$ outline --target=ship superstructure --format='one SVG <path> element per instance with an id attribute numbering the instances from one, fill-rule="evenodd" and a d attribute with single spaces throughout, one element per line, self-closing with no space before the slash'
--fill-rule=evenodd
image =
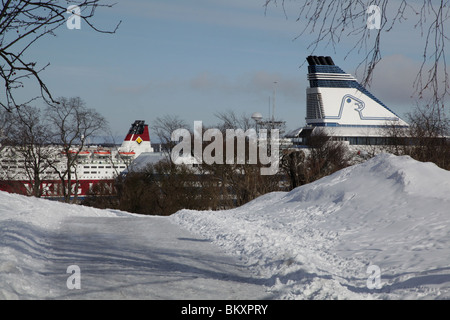
<path id="1" fill-rule="evenodd" d="M 306 126 L 293 131 L 288 135 L 292 138 L 306 137 L 319 128 L 335 139 L 347 141 L 351 144 L 377 144 L 377 138 L 380 138 L 380 129 L 392 126 L 405 128 L 409 125 L 392 110 L 372 94 L 351 75 L 345 72 L 333 62 L 332 57 L 316 56 L 307 56 L 308 66 L 308 76 L 309 86 L 306 90 Z"/>

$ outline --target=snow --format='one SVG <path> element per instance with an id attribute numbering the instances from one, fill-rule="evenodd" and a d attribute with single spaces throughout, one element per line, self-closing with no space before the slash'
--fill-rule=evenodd
<path id="1" fill-rule="evenodd" d="M 261 197 L 237 209 L 217 212 L 200 212 L 184 210 L 174 215 L 172 219 L 188 229 L 210 239 L 231 254 L 241 258 L 257 276 L 266 279 L 269 292 L 283 299 L 449 299 L 450 293 L 450 173 L 430 163 L 420 163 L 410 158 L 383 154 L 364 163 L 347 168 L 313 183 L 298 188 L 288 193 L 272 193 Z M 381 289 L 369 289 L 366 282 L 372 274 L 366 272 L 370 265 L 379 266 L 381 273 Z"/>
<path id="2" fill-rule="evenodd" d="M 406 156 L 400 157 L 382 154 L 363 163 L 342 170 L 322 179 L 291 191 L 266 194 L 239 208 L 221 211 L 204 211 L 182 210 L 169 217 L 142 216 L 114 210 L 102 210 L 3 193 L 0 193 L 0 299 L 280 299 L 450 299 L 450 173 L 430 163 L 420 163 Z M 71 265 L 79 265 L 81 289 L 68 289 L 66 282 L 70 274 L 65 271 Z M 370 273 L 374 265 L 380 274 Z"/>
<path id="3" fill-rule="evenodd" d="M 243 265 L 208 241 L 194 235 L 174 224 L 168 218 L 143 216 L 110 210 L 102 210 L 3 193 L 0 193 L 0 299 L 224 299 L 266 299 L 270 297 L 262 285 Z M 79 281 L 68 279 L 75 275 L 66 271 L 71 265 L 79 268 Z M 75 283 L 80 283 L 80 289 L 73 288 Z"/>

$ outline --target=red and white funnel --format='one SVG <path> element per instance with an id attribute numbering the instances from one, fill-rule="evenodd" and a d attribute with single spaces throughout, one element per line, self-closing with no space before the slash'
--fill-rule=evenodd
<path id="1" fill-rule="evenodd" d="M 123 155 L 129 155 L 135 157 L 144 152 L 152 152 L 154 151 L 151 145 L 148 126 L 144 120 L 136 120 L 132 125 L 121 146 L 119 149 L 119 153 Z"/>

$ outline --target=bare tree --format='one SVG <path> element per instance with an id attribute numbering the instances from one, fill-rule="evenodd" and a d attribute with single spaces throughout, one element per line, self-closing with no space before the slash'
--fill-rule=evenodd
<path id="1" fill-rule="evenodd" d="M 345 0 L 333 0 L 313 1 L 298 1 L 297 21 L 301 21 L 303 26 L 297 38 L 303 37 L 307 34 L 314 34 L 314 40 L 309 44 L 308 49 L 314 52 L 322 42 L 335 50 L 342 38 L 355 37 L 355 45 L 348 50 L 348 54 L 354 51 L 362 54 L 362 59 L 358 67 L 364 66 L 364 74 L 362 82 L 365 86 L 370 84 L 375 68 L 382 58 L 382 39 L 385 34 L 407 20 L 413 23 L 415 28 L 414 32 L 419 33 L 424 39 L 422 62 L 413 85 L 418 98 L 422 98 L 429 92 L 431 97 L 427 104 L 432 107 L 439 107 L 444 108 L 444 102 L 450 92 L 450 82 L 446 59 L 448 52 L 445 47 L 449 40 L 448 33 L 450 29 L 450 1 L 446 0 L 391 1 L 387 0 L 361 0 L 357 1 Z M 375 13 L 370 11 L 371 5 L 376 5 L 380 8 L 379 17 L 379 28 L 372 29 L 367 27 L 367 21 Z M 286 6 L 287 0 L 265 0 L 266 12 L 271 5 L 281 4 L 287 18 Z"/>
<path id="2" fill-rule="evenodd" d="M 16 89 L 23 87 L 26 79 L 35 79 L 40 89 L 40 94 L 46 101 L 55 102 L 48 88 L 39 74 L 50 64 L 41 65 L 36 61 L 29 61 L 25 56 L 26 51 L 42 37 L 55 34 L 55 30 L 67 22 L 68 14 L 68 6 L 76 4 L 80 10 L 79 18 L 94 30 L 103 33 L 115 33 L 120 23 L 111 31 L 102 30 L 96 27 L 91 21 L 98 7 L 112 7 L 114 4 L 104 4 L 99 0 L 84 0 L 75 2 L 64 0 L 29 1 L 25 0 L 1 0 L 2 6 L 0 10 L 0 77 L 3 83 L 4 93 L 0 99 L 0 105 L 8 111 L 23 104 L 17 101 L 14 93 Z"/>
<path id="3" fill-rule="evenodd" d="M 382 150 L 397 155 L 408 155 L 419 161 L 426 162 L 432 162 L 442 168 L 450 170 L 450 120 L 441 108 L 428 108 L 424 106 L 417 106 L 413 111 L 407 115 L 408 127 L 399 127 L 394 124 L 386 126 L 379 131 L 384 137 L 385 141 L 385 145 L 379 146 L 378 151 Z"/>
<path id="4" fill-rule="evenodd" d="M 450 169 L 450 141 L 449 137 L 450 129 L 450 119 L 439 109 L 423 108 L 416 108 L 414 112 L 408 115 L 408 119 L 410 126 L 408 132 L 409 143 L 404 145 L 404 154 L 408 154 L 415 159 L 421 161 L 427 161 L 432 162 L 441 167 L 448 170 Z"/>
<path id="5" fill-rule="evenodd" d="M 310 148 L 310 152 L 307 158 L 308 173 L 307 176 L 310 182 L 314 181 L 349 166 L 350 162 L 350 157 L 346 145 L 340 141 L 333 141 L 330 136 L 328 136 L 326 132 L 322 130 L 317 130 L 310 138 L 308 143 Z"/>
<path id="6" fill-rule="evenodd" d="M 281 161 L 281 168 L 285 173 L 289 181 L 290 185 L 290 189 L 293 189 L 301 185 L 306 183 L 305 169 L 305 152 L 300 149 L 287 149 L 283 151 Z"/>
<path id="7" fill-rule="evenodd" d="M 345 144 L 339 141 L 333 141 L 331 137 L 323 130 L 317 130 L 308 138 L 307 143 L 309 147 L 307 150 L 293 149 L 284 150 L 281 163 L 281 167 L 287 176 L 290 182 L 290 188 L 292 189 L 301 185 L 309 183 L 331 174 L 350 165 L 350 160 L 351 156 Z"/>
<path id="8" fill-rule="evenodd" d="M 130 172 L 120 180 L 117 186 L 118 193 L 117 198 L 117 208 L 119 209 L 142 214 L 161 215 L 170 215 L 181 209 L 209 210 L 217 208 L 219 200 L 214 182 L 207 176 L 199 174 L 196 170 L 185 165 L 174 165 L 170 160 L 162 160 L 156 163 L 150 163 L 140 171 Z M 97 198 L 94 205 L 101 206 L 101 199 Z"/>
<path id="9" fill-rule="evenodd" d="M 392 122 L 387 122 L 385 126 L 379 129 L 380 134 L 384 140 L 384 144 L 378 145 L 374 154 L 377 152 L 382 151 L 396 155 L 404 155 L 406 151 L 405 149 L 408 143 L 408 137 L 410 136 L 411 130 L 406 127 L 399 127 L 396 123 Z"/>
<path id="10" fill-rule="evenodd" d="M 8 143 L 9 137 L 8 133 L 11 125 L 11 120 L 12 116 L 10 112 L 8 112 L 5 110 L 0 108 L 0 153 Z"/>
<path id="11" fill-rule="evenodd" d="M 181 119 L 177 116 L 169 115 L 164 115 L 166 116 L 156 118 L 153 124 L 152 128 L 159 140 L 163 147 L 162 149 L 166 154 L 168 158 L 172 149 L 176 143 L 170 139 L 173 132 L 178 129 L 188 129 L 188 126 L 185 121 Z"/>
<path id="12" fill-rule="evenodd" d="M 206 164 L 202 163 L 202 169 L 210 175 L 211 179 L 215 180 L 220 189 L 220 195 L 223 199 L 222 204 L 229 207 L 243 205 L 259 196 L 272 191 L 279 191 L 282 178 L 281 174 L 267 175 L 261 175 L 261 169 L 263 166 L 261 159 L 261 149 L 262 147 L 258 141 L 255 130 L 255 140 L 251 139 L 250 135 L 246 137 L 244 131 L 248 132 L 254 129 L 256 125 L 249 115 L 244 114 L 238 115 L 233 111 L 229 110 L 215 114 L 220 121 L 217 126 L 222 133 L 223 142 L 221 144 L 227 147 L 226 153 L 233 154 L 234 159 L 228 164 L 225 153 L 221 154 L 223 158 L 221 163 Z M 227 131 L 230 130 L 242 130 L 241 138 L 234 136 L 228 137 Z M 228 150 L 228 146 L 232 146 L 233 150 Z M 252 153 L 257 156 L 252 159 Z M 205 142 L 204 147 L 209 144 Z M 241 140 L 243 135 L 245 140 Z"/>
<path id="13" fill-rule="evenodd" d="M 251 128 L 254 128 L 254 124 L 250 116 L 246 115 L 245 113 L 238 115 L 232 110 L 226 110 L 228 111 L 218 112 L 214 115 L 221 121 L 218 126 L 220 130 L 224 131 L 227 129 L 235 129 L 239 128 L 245 131 Z"/>
<path id="14" fill-rule="evenodd" d="M 15 154 L 13 148 L 14 143 L 11 139 L 11 135 L 10 134 L 13 120 L 12 122 L 13 117 L 12 113 L 0 108 L 0 189 L 5 190 L 13 190 L 19 193 L 23 190 L 22 186 L 18 186 L 10 181 L 16 177 L 17 173 L 10 170 L 11 166 L 15 167 L 17 166 L 15 158 Z"/>
<path id="15" fill-rule="evenodd" d="M 51 135 L 48 129 L 48 125 L 43 117 L 40 109 L 30 106 L 23 106 L 13 111 L 10 123 L 10 128 L 8 132 L 9 140 L 13 146 L 15 154 L 19 156 L 19 161 L 16 166 L 20 169 L 19 174 L 24 176 L 30 185 L 29 194 L 38 197 L 42 196 L 42 191 L 41 184 L 42 180 L 48 178 L 51 165 L 56 161 L 55 154 L 55 149 L 50 147 L 49 143 Z"/>
<path id="16" fill-rule="evenodd" d="M 95 110 L 86 108 L 84 101 L 80 97 L 70 98 L 63 97 L 58 99 L 56 104 L 49 104 L 46 111 L 50 122 L 53 126 L 53 142 L 61 145 L 63 154 L 65 155 L 65 161 L 64 166 L 57 166 L 53 164 L 52 167 L 57 171 L 61 181 L 64 200 L 68 203 L 72 195 L 77 199 L 77 192 L 72 192 L 72 181 L 76 181 L 74 190 L 78 190 L 78 183 L 76 167 L 78 156 L 84 147 L 87 140 L 97 134 L 107 130 L 107 121 Z"/>

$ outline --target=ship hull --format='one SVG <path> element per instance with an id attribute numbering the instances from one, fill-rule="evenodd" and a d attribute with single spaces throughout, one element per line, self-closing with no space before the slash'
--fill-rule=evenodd
<path id="1" fill-rule="evenodd" d="M 85 180 L 71 181 L 71 198 L 77 197 L 78 199 L 82 199 L 89 195 L 97 194 L 96 192 L 110 195 L 114 194 L 114 179 L 108 179 L 100 180 L 89 179 Z M 9 180 L 5 181 L 0 181 L 0 190 L 12 193 L 15 193 L 27 195 L 33 195 L 33 187 L 30 181 L 20 180 Z M 40 183 L 39 189 L 40 197 L 54 199 L 63 197 L 63 185 L 61 180 L 45 180 Z M 96 191 L 94 187 L 99 187 Z"/>

